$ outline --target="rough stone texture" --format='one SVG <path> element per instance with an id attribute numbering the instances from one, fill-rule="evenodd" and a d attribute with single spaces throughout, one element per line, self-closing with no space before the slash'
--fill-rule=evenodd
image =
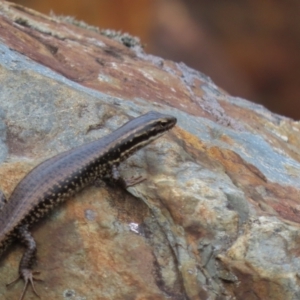
<path id="1" fill-rule="evenodd" d="M 6 2 L 0 3 L 0 187 L 8 197 L 18 181 L 37 163 L 62 151 L 106 135 L 130 119 L 150 110 L 156 110 L 174 115 L 179 119 L 176 128 L 129 159 L 121 166 L 124 177 L 141 174 L 148 180 L 124 191 L 113 189 L 104 185 L 87 188 L 61 206 L 32 229 L 38 245 L 38 268 L 45 282 L 36 285 L 43 299 L 199 299 L 203 300 L 256 299 L 300 299 L 300 245 L 299 223 L 300 219 L 300 182 L 299 123 L 271 113 L 262 107 L 228 95 L 212 83 L 209 78 L 183 65 L 144 54 L 138 45 L 128 48 L 117 42 L 90 31 L 73 26 Z M 0 299 L 17 299 L 23 286 L 19 283 L 7 289 L 4 284 L 16 276 L 22 247 L 14 246 L 0 258 Z M 30 288 L 25 299 L 37 299 Z"/>

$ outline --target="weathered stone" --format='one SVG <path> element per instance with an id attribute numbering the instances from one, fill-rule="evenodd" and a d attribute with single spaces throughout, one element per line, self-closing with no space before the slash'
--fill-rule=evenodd
<path id="1" fill-rule="evenodd" d="M 168 133 L 127 160 L 122 166 L 122 174 L 126 177 L 139 174 L 145 176 L 147 180 L 124 191 L 105 186 L 87 188 L 61 206 L 32 229 L 38 246 L 38 268 L 45 282 L 36 286 L 43 299 L 194 299 L 300 299 L 299 258 L 300 186 L 299 123 L 272 113 L 260 106 L 228 95 L 205 76 L 183 65 L 147 55 L 138 45 L 130 48 L 91 31 L 68 24 L 7 2 L 0 2 L 0 25 L 1 31 L 0 60 L 0 187 L 8 197 L 18 181 L 39 162 L 60 152 L 107 135 L 131 118 L 151 110 L 158 110 L 178 117 L 178 125 Z M 0 272 L 0 294 L 2 299 L 17 299 L 21 291 L 21 282 L 6 289 L 5 284 L 16 276 L 22 247 L 11 247 L 1 259 Z M 29 287 L 26 299 L 36 299 Z"/>

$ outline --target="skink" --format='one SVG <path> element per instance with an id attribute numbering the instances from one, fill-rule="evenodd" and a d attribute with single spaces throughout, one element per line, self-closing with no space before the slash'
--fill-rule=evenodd
<path id="1" fill-rule="evenodd" d="M 19 265 L 19 275 L 15 281 L 22 278 L 25 284 L 19 300 L 23 299 L 30 282 L 34 292 L 38 296 L 33 283 L 34 278 L 32 268 L 36 255 L 36 243 L 29 230 L 30 226 L 41 218 L 54 207 L 91 183 L 98 178 L 110 177 L 114 181 L 120 181 L 126 188 L 127 182 L 120 178 L 117 168 L 120 163 L 135 152 L 160 136 L 176 124 L 176 118 L 156 112 L 150 112 L 130 121 L 112 133 L 102 138 L 92 142 L 59 154 L 41 163 L 25 176 L 16 187 L 0 213 L 0 255 L 15 238 L 25 246 L 25 250 Z"/>

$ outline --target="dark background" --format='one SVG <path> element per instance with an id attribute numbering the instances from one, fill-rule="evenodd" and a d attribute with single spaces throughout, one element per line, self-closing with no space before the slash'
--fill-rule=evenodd
<path id="1" fill-rule="evenodd" d="M 294 0 L 198 0 L 65 0 L 56 1 L 45 0 L 20 0 L 15 2 L 46 14 L 52 11 L 58 15 L 70 15 L 89 24 L 104 28 L 110 28 L 123 31 L 140 37 L 145 47 L 146 52 L 184 63 L 209 75 L 214 82 L 231 94 L 245 98 L 264 105 L 274 112 L 291 117 L 297 120 L 300 119 L 300 0 Z"/>

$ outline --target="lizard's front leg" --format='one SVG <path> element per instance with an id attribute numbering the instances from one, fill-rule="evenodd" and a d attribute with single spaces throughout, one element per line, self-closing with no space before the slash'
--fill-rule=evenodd
<path id="1" fill-rule="evenodd" d="M 110 180 L 111 182 L 119 184 L 122 188 L 126 189 L 126 188 L 137 184 L 146 180 L 146 178 L 142 176 L 134 177 L 132 177 L 128 179 L 124 179 L 120 174 L 117 166 L 115 165 L 113 165 L 111 171 L 111 176 Z"/>

